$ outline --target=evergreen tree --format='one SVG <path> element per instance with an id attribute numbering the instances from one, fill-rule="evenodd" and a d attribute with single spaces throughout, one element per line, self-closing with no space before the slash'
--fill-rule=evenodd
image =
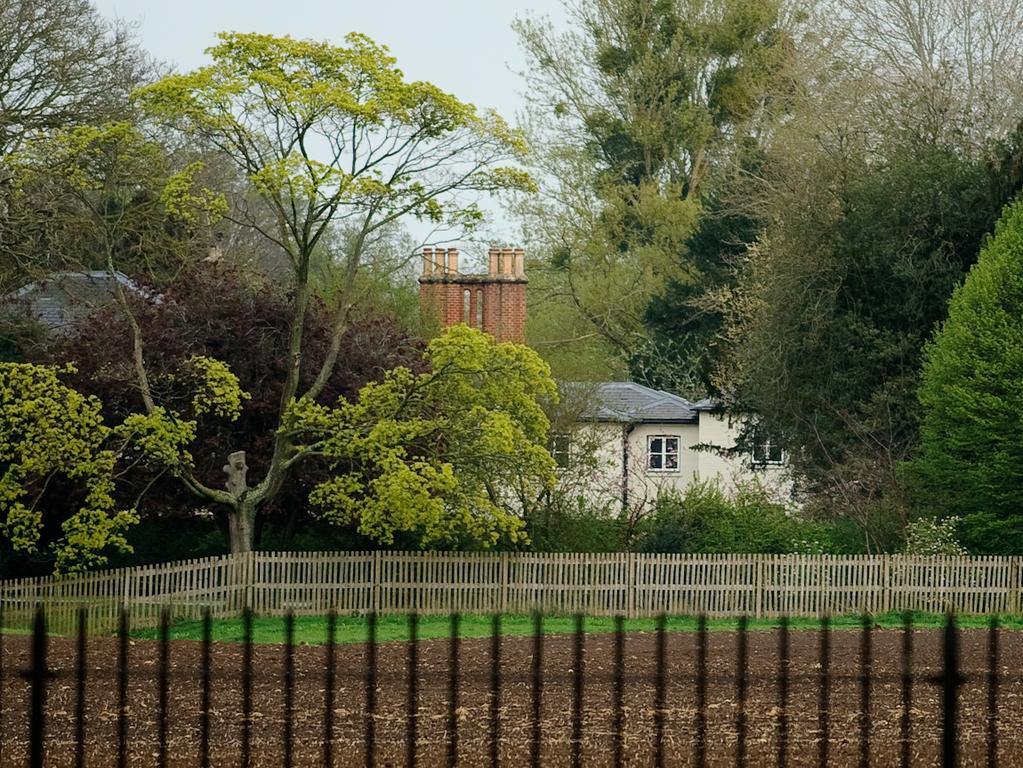
<path id="1" fill-rule="evenodd" d="M 959 515 L 962 540 L 971 551 L 997 553 L 1018 552 L 1023 546 L 1023 516 L 1020 503 L 1023 498 L 1023 415 L 1023 201 L 1007 207 L 993 237 L 982 250 L 979 260 L 950 300 L 948 318 L 927 348 L 919 395 L 922 411 L 920 451 L 913 465 L 926 506 L 937 513 Z"/>

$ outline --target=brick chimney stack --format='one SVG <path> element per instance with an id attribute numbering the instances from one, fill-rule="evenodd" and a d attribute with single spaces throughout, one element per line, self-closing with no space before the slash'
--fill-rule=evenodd
<path id="1" fill-rule="evenodd" d="M 419 279 L 421 312 L 435 317 L 442 328 L 461 323 L 493 335 L 499 341 L 524 342 L 526 276 L 524 263 L 525 253 L 521 248 L 491 248 L 488 253 L 488 274 L 460 274 L 457 249 L 423 248 L 423 270 Z"/>

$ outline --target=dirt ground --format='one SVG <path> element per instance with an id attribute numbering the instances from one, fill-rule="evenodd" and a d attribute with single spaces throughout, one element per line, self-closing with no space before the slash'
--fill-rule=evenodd
<path id="1" fill-rule="evenodd" d="M 776 765 L 778 637 L 772 632 L 749 634 L 748 765 Z M 871 766 L 899 765 L 901 634 L 880 629 L 873 634 L 874 681 L 872 691 Z M 832 634 L 831 765 L 859 765 L 859 635 L 853 631 Z M 116 639 L 95 639 L 89 649 L 86 728 L 89 766 L 116 765 L 117 736 Z M 654 634 L 634 633 L 626 639 L 626 766 L 653 765 Z M 693 765 L 695 635 L 667 635 L 668 674 L 665 721 L 665 763 L 672 766 Z M 459 722 L 460 766 L 487 765 L 488 736 L 490 640 L 462 640 Z M 501 726 L 502 766 L 529 765 L 531 638 L 503 639 Z M 709 644 L 709 686 L 707 702 L 708 765 L 734 765 L 736 736 L 735 634 L 711 633 Z M 790 766 L 817 764 L 818 635 L 794 631 L 791 641 Z M 199 766 L 200 644 L 176 641 L 171 650 L 170 765 Z M 279 646 L 254 647 L 253 766 L 283 766 L 283 649 Z M 549 637 L 545 642 L 542 765 L 570 765 L 572 637 Z M 219 644 L 212 649 L 211 765 L 236 766 L 240 760 L 241 645 Z M 583 764 L 611 765 L 612 636 L 592 635 L 586 637 Z M 136 640 L 130 645 L 129 766 L 157 765 L 158 645 Z M 321 647 L 295 648 L 296 675 L 293 765 L 322 765 L 325 649 Z M 448 642 L 420 642 L 419 766 L 444 765 L 447 716 Z M 379 646 L 377 765 L 404 766 L 407 645 L 392 643 Z M 362 766 L 365 647 L 337 647 L 337 690 L 334 717 L 336 766 Z M 940 633 L 920 630 L 914 634 L 913 765 L 928 766 L 938 764 L 940 711 L 938 689 L 925 681 L 939 670 Z M 73 640 L 51 639 L 46 766 L 73 766 L 75 695 L 75 648 Z M 986 765 L 986 632 L 964 631 L 961 640 L 964 675 L 959 736 L 963 765 Z M 26 765 L 28 684 L 19 673 L 27 666 L 28 638 L 5 637 L 1 704 L 2 766 Z M 1001 683 L 999 693 L 999 764 L 1010 765 L 1023 761 L 1023 633 L 1001 633 Z"/>

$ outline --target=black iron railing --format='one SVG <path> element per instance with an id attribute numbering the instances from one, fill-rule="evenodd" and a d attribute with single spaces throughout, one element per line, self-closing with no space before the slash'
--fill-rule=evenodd
<path id="1" fill-rule="evenodd" d="M 387 716 L 386 765 L 520 765 L 506 754 L 511 738 L 523 738 L 523 762 L 541 767 L 551 755 L 545 715 L 552 707 L 567 706 L 567 746 L 559 733 L 558 765 L 584 766 L 590 758 L 617 766 L 635 763 L 628 736 L 648 718 L 652 759 L 655 766 L 723 764 L 719 738 L 712 756 L 707 721 L 713 692 L 727 689 L 733 712 L 726 762 L 738 766 L 756 764 L 750 753 L 750 719 L 770 703 L 773 721 L 772 760 L 777 766 L 851 764 L 847 757 L 835 763 L 832 696 L 836 683 L 857 687 L 856 727 L 841 734 L 846 741 L 855 740 L 858 766 L 876 765 L 873 715 L 877 685 L 898 687 L 898 764 L 910 767 L 914 758 L 914 704 L 922 685 L 939 708 L 940 742 L 937 756 L 944 767 L 960 764 L 960 689 L 967 681 L 984 688 L 982 738 L 969 762 L 997 766 L 1001 720 L 1011 703 L 999 694 L 1007 676 L 1002 673 L 999 622 L 993 618 L 985 636 L 984 671 L 964 676 L 960 655 L 960 631 L 950 615 L 940 632 L 940 667 L 934 674 L 920 675 L 914 670 L 914 629 L 907 615 L 897 646 L 900 655 L 897 673 L 883 674 L 875 667 L 875 625 L 867 616 L 858 630 L 858 659 L 853 673 L 836 674 L 831 661 L 836 632 L 825 618 L 816 634 L 815 670 L 798 675 L 793 673 L 793 632 L 784 618 L 776 629 L 776 660 L 770 694 L 751 702 L 751 632 L 744 617 L 737 622 L 731 679 L 710 670 L 710 640 L 706 618 L 700 618 L 691 645 L 693 714 L 682 735 L 670 733 L 678 723 L 668 679 L 672 662 L 666 618 L 660 617 L 654 630 L 652 675 L 630 675 L 628 650 L 633 641 L 622 618 L 615 621 L 608 665 L 588 657 L 585 619 L 577 616 L 572 636 L 554 641 L 543 630 L 543 616 L 534 615 L 532 637 L 513 641 L 529 654 L 529 667 L 509 670 L 503 657 L 510 640 L 502 635 L 501 616 L 492 617 L 490 637 L 469 641 L 460 638 L 461 616 L 452 615 L 447 641 L 421 641 L 417 615 L 409 616 L 403 663 L 382 670 L 377 616 L 369 614 L 361 668 L 338 668 L 337 615 L 329 614 L 323 655 L 320 751 L 315 760 L 326 766 L 362 764 L 374 767 L 381 758 L 381 724 Z M 132 642 L 128 612 L 120 614 L 113 679 L 91 680 L 95 660 L 83 612 L 74 644 L 75 659 L 54 659 L 43 607 L 39 607 L 21 675 L 27 682 L 27 733 L 19 734 L 10 694 L 5 695 L 13 638 L 0 635 L 0 764 L 45 766 L 51 754 L 79 768 L 99 764 L 91 747 L 90 699 L 99 684 L 116 690 L 117 714 L 111 764 L 166 766 L 176 759 L 170 735 L 176 716 L 171 705 L 172 663 L 178 641 L 171 642 L 168 614 L 164 613 L 157 638 L 155 744 L 134 744 L 130 687 Z M 268 764 L 266 750 L 254 749 L 255 723 L 267 713 L 255 711 L 253 689 L 256 676 L 279 675 L 281 726 L 277 765 L 310 765 L 310 757 L 297 762 L 295 726 L 299 677 L 296 671 L 295 619 L 285 617 L 281 667 L 277 671 L 254 667 L 253 615 L 244 612 L 238 677 L 239 696 L 227 718 L 238 723 L 236 752 L 214 755 L 212 747 L 224 737 L 213 730 L 213 688 L 228 684 L 215 676 L 213 628 L 208 612 L 202 620 L 197 670 L 198 704 L 195 738 L 199 766 Z M 73 689 L 72 725 L 69 739 L 48 740 L 55 715 L 47 700 L 54 686 Z M 587 710 L 587 692 L 596 675 L 609 694 L 610 708 L 595 708 L 609 734 L 598 749 L 586 738 L 596 712 Z M 553 674 L 544 659 L 550 642 L 568 643 L 569 670 L 557 670 L 565 695 L 554 703 L 544 695 Z M 478 743 L 469 758 L 464 751 L 463 706 L 469 684 L 487 701 L 471 736 Z M 509 677 L 518 690 L 528 684 L 528 724 L 510 734 L 506 707 Z M 388 696 L 388 712 L 381 710 L 381 692 L 390 692 L 404 686 L 403 739 L 394 739 L 395 696 Z M 626 707 L 627 688 L 649 687 L 653 706 L 647 711 Z M 467 643 L 490 658 L 477 672 L 466 672 L 461 664 Z M 439 686 L 445 711 L 423 711 L 423 684 Z M 426 735 L 423 728 L 430 722 L 442 722 L 443 749 L 424 758 L 424 740 L 438 739 L 436 726 Z M 350 694 L 352 680 L 361 684 L 361 702 L 346 701 L 339 716 L 339 681 Z M 804 699 L 800 711 L 793 709 L 793 686 L 801 681 L 818 690 Z M 431 656 L 445 660 L 444 670 L 422 668 L 423 642 L 432 642 Z M 793 718 L 816 723 L 802 738 L 798 756 L 794 749 Z M 307 724 L 311 714 L 305 697 L 301 714 Z M 345 736 L 341 736 L 338 717 L 346 718 Z M 260 745 L 272 738 L 260 727 Z"/>

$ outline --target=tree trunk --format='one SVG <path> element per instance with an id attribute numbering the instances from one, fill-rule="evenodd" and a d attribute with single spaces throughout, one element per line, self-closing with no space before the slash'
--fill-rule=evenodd
<path id="1" fill-rule="evenodd" d="M 228 477 L 226 485 L 228 492 L 236 499 L 236 504 L 228 513 L 229 542 L 231 554 L 239 554 L 252 551 L 253 546 L 257 508 L 255 504 L 247 498 L 247 465 L 245 459 L 245 452 L 239 451 L 229 455 L 227 464 L 223 468 Z"/>
<path id="2" fill-rule="evenodd" d="M 236 508 L 228 512 L 229 531 L 229 537 L 231 554 L 239 554 L 252 551 L 253 547 L 257 510 L 252 504 L 241 500 Z"/>

